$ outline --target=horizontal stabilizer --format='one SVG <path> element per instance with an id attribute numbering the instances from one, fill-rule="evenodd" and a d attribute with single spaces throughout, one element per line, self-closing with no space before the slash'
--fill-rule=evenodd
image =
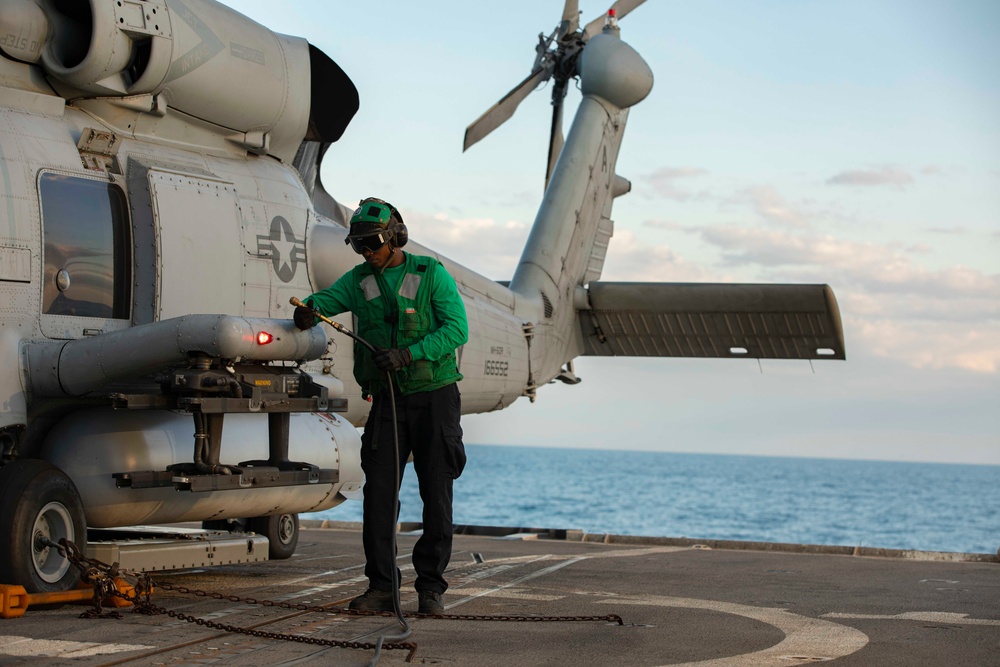
<path id="1" fill-rule="evenodd" d="M 585 343 L 585 356 L 646 356 L 669 357 L 794 359 L 845 359 L 845 348 L 839 310 L 832 289 L 826 285 L 639 283 L 612 282 L 591 282 L 588 291 L 590 310 L 579 310 L 579 320 Z"/>

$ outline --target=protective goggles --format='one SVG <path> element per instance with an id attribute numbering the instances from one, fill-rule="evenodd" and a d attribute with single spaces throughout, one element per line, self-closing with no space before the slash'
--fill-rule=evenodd
<path id="1" fill-rule="evenodd" d="M 361 254 L 366 250 L 373 253 L 378 251 L 390 240 L 390 236 L 386 230 L 376 230 L 362 235 L 350 235 L 346 238 L 346 242 L 350 245 L 356 253 Z"/>

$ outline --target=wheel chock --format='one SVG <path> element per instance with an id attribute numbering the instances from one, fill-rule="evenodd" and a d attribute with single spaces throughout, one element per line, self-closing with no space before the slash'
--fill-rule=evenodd
<path id="1" fill-rule="evenodd" d="M 23 587 L 14 585 L 0 585 L 0 617 L 5 618 L 16 618 L 22 616 L 26 610 L 29 604 L 27 594 Z"/>
<path id="2" fill-rule="evenodd" d="M 28 594 L 22 586 L 0 584 L 0 618 L 8 619 L 22 617 L 30 605 L 44 605 L 74 603 L 92 603 L 94 594 L 93 587 L 88 586 L 66 591 Z M 102 602 L 105 606 L 117 608 L 132 606 L 132 602 L 117 596 L 110 596 Z M 124 595 L 135 597 L 134 588 L 124 580 L 115 578 L 116 589 Z"/>

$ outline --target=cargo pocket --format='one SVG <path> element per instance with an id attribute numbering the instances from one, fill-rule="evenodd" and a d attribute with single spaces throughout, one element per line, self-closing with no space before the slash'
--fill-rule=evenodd
<path id="1" fill-rule="evenodd" d="M 459 478 L 463 471 L 466 464 L 467 459 L 462 438 L 463 433 L 460 426 L 442 426 L 442 433 L 444 444 L 444 450 L 445 474 L 450 478 L 455 479 Z"/>
<path id="2" fill-rule="evenodd" d="M 409 378 L 414 381 L 420 381 L 429 382 L 434 379 L 432 365 L 431 361 L 424 359 L 420 359 L 412 362 L 407 369 Z"/>
<path id="3" fill-rule="evenodd" d="M 428 316 L 413 309 L 408 308 L 399 313 L 398 335 L 401 344 L 408 345 L 421 339 L 430 330 L 430 321 Z"/>

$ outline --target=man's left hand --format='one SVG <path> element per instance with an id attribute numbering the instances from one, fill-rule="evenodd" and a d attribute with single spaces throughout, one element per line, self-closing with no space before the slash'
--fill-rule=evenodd
<path id="1" fill-rule="evenodd" d="M 383 372 L 399 370 L 409 365 L 412 361 L 412 355 L 408 349 L 378 349 L 373 354 L 373 360 L 377 367 Z"/>

